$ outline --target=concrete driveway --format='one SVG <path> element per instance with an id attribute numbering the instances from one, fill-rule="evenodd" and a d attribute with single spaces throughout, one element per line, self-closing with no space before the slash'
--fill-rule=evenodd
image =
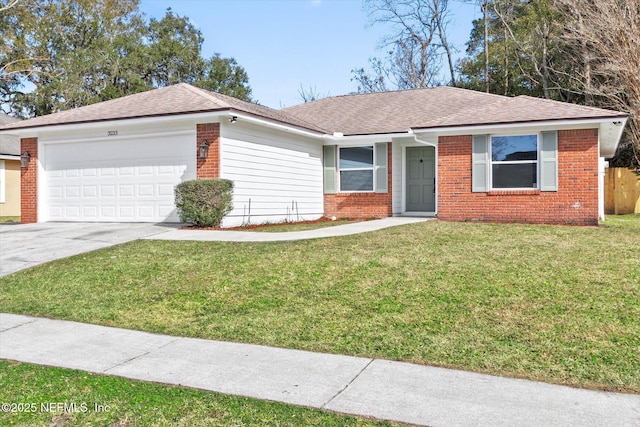
<path id="1" fill-rule="evenodd" d="M 168 231 L 180 227 L 176 224 L 120 223 L 39 223 L 35 224 L 0 224 L 0 277 L 50 261 L 150 236 Z"/>

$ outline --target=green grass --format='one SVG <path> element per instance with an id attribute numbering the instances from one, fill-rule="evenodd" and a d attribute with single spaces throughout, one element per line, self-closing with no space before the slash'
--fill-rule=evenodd
<path id="1" fill-rule="evenodd" d="M 20 223 L 20 216 L 0 216 L 0 224 L 5 223 Z"/>
<path id="2" fill-rule="evenodd" d="M 640 393 L 640 217 L 611 218 L 603 227 L 577 227 L 430 222 L 402 226 L 360 235 L 295 242 L 246 243 L 138 241 L 58 261 L 0 279 L 0 311 L 73 320 L 162 333 L 399 360 L 584 387 Z"/>
<path id="3" fill-rule="evenodd" d="M 59 368 L 53 368 L 0 360 L 0 402 L 12 404 L 14 412 L 0 411 L 0 426 L 110 426 L 114 427 L 137 426 L 264 426 L 390 426 L 399 424 L 375 421 L 289 405 L 215 393 L 130 380 Z M 58 408 L 57 403 L 66 404 L 69 409 L 75 403 L 75 410 Z"/>

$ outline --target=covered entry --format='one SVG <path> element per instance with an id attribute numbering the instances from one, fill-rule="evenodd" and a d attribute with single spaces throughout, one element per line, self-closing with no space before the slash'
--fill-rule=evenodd
<path id="1" fill-rule="evenodd" d="M 433 213 L 436 209 L 436 199 L 435 148 L 431 146 L 418 146 L 414 147 L 406 147 L 405 190 L 405 196 L 406 204 L 405 211 L 409 213 L 413 212 L 428 213 Z"/>

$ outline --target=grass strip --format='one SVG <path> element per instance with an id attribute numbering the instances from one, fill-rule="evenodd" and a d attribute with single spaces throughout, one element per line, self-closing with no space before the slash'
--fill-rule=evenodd
<path id="1" fill-rule="evenodd" d="M 191 389 L 118 378 L 72 370 L 5 361 L 0 361 L 0 401 L 2 405 L 0 412 L 0 426 L 54 426 L 58 427 L 89 426 L 183 426 L 187 427 L 216 426 L 395 426 L 399 424 L 359 418 L 290 405 Z"/>

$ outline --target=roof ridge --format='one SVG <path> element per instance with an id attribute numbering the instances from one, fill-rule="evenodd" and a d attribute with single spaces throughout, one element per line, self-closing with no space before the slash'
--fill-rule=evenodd
<path id="1" fill-rule="evenodd" d="M 218 107 L 220 107 L 219 100 L 214 97 L 211 92 L 205 90 L 189 84 L 187 83 L 181 82 L 176 85 L 184 88 L 197 95 L 205 99 L 214 103 Z M 230 106 L 227 107 L 231 108 Z"/>
<path id="2" fill-rule="evenodd" d="M 271 118 L 273 120 L 280 121 L 288 124 L 295 127 L 297 125 L 291 121 L 294 120 L 304 124 L 310 129 L 320 130 L 324 132 L 328 132 L 327 130 L 317 124 L 312 123 L 300 118 L 293 114 L 267 106 L 243 100 L 224 94 L 216 92 L 212 92 L 208 90 L 188 85 L 195 93 L 195 91 L 208 99 L 216 99 L 217 97 L 224 98 L 228 98 L 232 103 L 244 105 L 248 107 L 256 108 L 265 110 L 282 115 L 289 121 L 287 122 Z M 248 108 L 244 109 L 240 108 L 229 103 L 227 106 L 230 110 L 234 110 L 250 114 L 257 114 Z"/>
<path id="3" fill-rule="evenodd" d="M 307 104 L 317 103 L 332 99 L 343 99 L 351 97 L 382 96 L 389 94 L 391 94 L 437 90 L 453 90 L 465 92 L 473 92 L 479 95 L 493 97 L 505 98 L 505 96 L 497 94 L 483 92 L 470 89 L 467 89 L 454 86 L 443 85 L 441 86 L 436 86 L 420 88 L 402 89 L 384 91 L 374 92 L 358 93 L 356 92 L 347 94 L 331 96 L 287 107 L 281 108 L 279 111 L 291 109 Z"/>
<path id="4" fill-rule="evenodd" d="M 427 122 L 423 125 L 419 126 L 415 126 L 414 128 L 419 129 L 432 122 L 443 121 L 449 119 L 458 115 L 465 114 L 469 110 L 478 107 L 468 106 L 466 108 L 462 108 L 455 112 L 448 115 L 432 119 Z M 497 95 L 495 95 L 501 99 L 495 99 L 495 101 L 487 103 L 484 107 L 491 105 L 495 105 L 499 103 L 506 103 L 516 98 L 514 98 L 501 95 Z"/>

